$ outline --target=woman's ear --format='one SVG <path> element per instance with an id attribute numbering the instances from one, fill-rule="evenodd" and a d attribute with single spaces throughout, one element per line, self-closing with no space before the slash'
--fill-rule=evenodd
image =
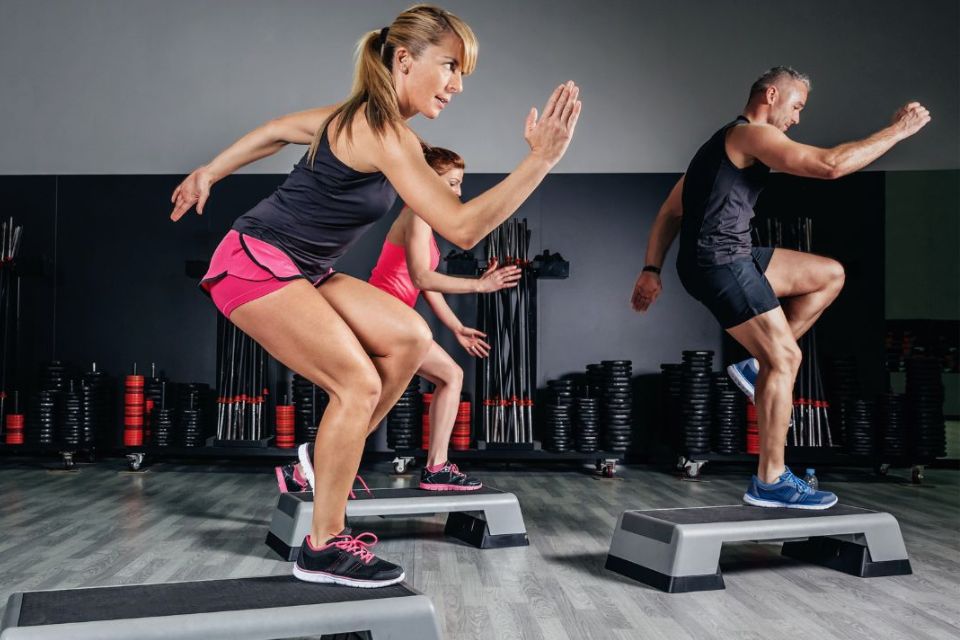
<path id="1" fill-rule="evenodd" d="M 413 57 L 405 47 L 397 47 L 394 52 L 394 68 L 405 74 L 409 72 L 409 68 Z"/>

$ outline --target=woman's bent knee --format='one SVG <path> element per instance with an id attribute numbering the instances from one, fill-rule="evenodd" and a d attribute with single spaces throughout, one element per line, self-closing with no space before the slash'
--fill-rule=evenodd
<path id="1" fill-rule="evenodd" d="M 431 330 L 425 321 L 422 318 L 418 317 L 403 329 L 402 335 L 398 336 L 398 348 L 403 352 L 407 354 L 414 354 L 421 359 L 427 354 L 433 343 L 433 338 Z"/>
<path id="2" fill-rule="evenodd" d="M 382 389 L 382 382 L 375 368 L 371 365 L 368 370 L 365 368 L 359 371 L 351 372 L 345 372 L 328 391 L 332 400 L 336 399 L 342 407 L 352 412 L 369 416 L 373 414 L 380 400 Z"/>
<path id="3" fill-rule="evenodd" d="M 446 367 L 443 373 L 443 377 L 445 384 L 455 388 L 462 388 L 464 375 L 462 368 L 455 363 L 451 362 L 450 366 Z"/>

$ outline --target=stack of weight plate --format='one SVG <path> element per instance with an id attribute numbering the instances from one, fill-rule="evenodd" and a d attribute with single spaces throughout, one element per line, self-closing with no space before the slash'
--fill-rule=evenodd
<path id="1" fill-rule="evenodd" d="M 50 391 L 61 392 L 66 390 L 70 379 L 67 367 L 58 361 L 53 361 L 44 366 L 41 370 L 40 375 L 40 390 L 45 391 Z"/>
<path id="2" fill-rule="evenodd" d="M 574 405 L 575 385 L 573 379 L 558 379 L 556 380 L 547 380 L 547 399 L 549 404 L 568 406 Z"/>
<path id="3" fill-rule="evenodd" d="M 734 384 L 724 371 L 712 373 L 713 385 L 713 417 L 715 450 L 719 453 L 726 454 L 735 454 L 744 451 L 744 436 L 746 429 L 746 417 L 745 396 Z"/>
<path id="4" fill-rule="evenodd" d="M 293 391 L 293 403 L 295 407 L 295 425 L 296 441 L 300 443 L 315 441 L 319 424 L 329 400 L 329 396 L 324 390 L 298 374 L 294 374 L 292 383 Z"/>
<path id="5" fill-rule="evenodd" d="M 144 387 L 144 398 L 145 404 L 144 437 L 153 443 L 153 419 L 155 415 L 155 411 L 160 408 L 162 400 L 164 384 L 168 381 L 162 376 L 145 376 Z"/>
<path id="6" fill-rule="evenodd" d="M 682 438 L 682 396 L 683 366 L 679 364 L 665 364 L 659 365 L 662 371 L 660 391 L 661 397 L 661 419 L 663 423 L 665 438 L 674 448 L 679 449 L 683 448 Z"/>
<path id="7" fill-rule="evenodd" d="M 849 454 L 860 456 L 872 456 L 874 452 L 874 426 L 873 422 L 874 412 L 874 403 L 860 399 L 849 401 L 844 407 L 844 416 L 846 435 L 846 449 Z"/>
<path id="8" fill-rule="evenodd" d="M 203 435 L 203 428 L 204 406 L 209 395 L 209 386 L 204 383 L 185 383 L 180 385 L 178 402 L 179 412 L 179 430 L 183 446 L 188 447 L 198 447 L 202 445 Z"/>
<path id="9" fill-rule="evenodd" d="M 91 370 L 83 374 L 81 380 L 81 399 L 82 413 L 81 422 L 82 426 L 81 447 L 95 447 L 97 434 L 102 429 L 107 429 L 113 420 L 110 402 L 110 383 L 103 371 L 98 371 L 94 365 Z"/>
<path id="10" fill-rule="evenodd" d="M 454 425 L 449 444 L 451 450 L 460 451 L 464 451 L 470 449 L 471 435 L 471 403 L 468 399 L 460 401 L 457 416 Z M 425 423 L 421 417 L 421 426 Z"/>
<path id="11" fill-rule="evenodd" d="M 826 362 L 825 373 L 826 392 L 830 407 L 828 412 L 831 430 L 835 445 L 843 445 L 847 440 L 847 414 L 852 402 L 861 397 L 860 387 L 855 358 L 848 355 L 829 357 Z"/>
<path id="12" fill-rule="evenodd" d="M 66 447 L 73 449 L 79 448 L 81 434 L 81 397 L 76 388 L 75 382 L 71 380 L 68 384 L 67 389 L 63 391 L 59 424 L 59 440 Z"/>
<path id="13" fill-rule="evenodd" d="M 709 452 L 711 445 L 711 374 L 713 366 L 713 351 L 682 351 L 682 430 L 684 437 L 684 445 L 688 454 L 700 454 Z"/>
<path id="14" fill-rule="evenodd" d="M 911 338 L 909 330 L 900 335 L 895 332 L 888 330 L 885 340 L 885 354 L 886 370 L 889 372 L 898 372 L 903 370 L 905 345 Z"/>
<path id="15" fill-rule="evenodd" d="M 601 405 L 601 423 L 604 429 L 604 450 L 622 452 L 630 447 L 632 440 L 632 392 L 631 388 L 632 360 L 606 360 L 601 362 L 603 377 Z"/>
<path id="16" fill-rule="evenodd" d="M 572 450 L 574 446 L 573 438 L 574 430 L 573 421 L 574 381 L 569 379 L 547 380 L 547 387 L 544 440 L 546 448 L 551 451 L 562 453 Z"/>
<path id="17" fill-rule="evenodd" d="M 914 454 L 921 460 L 926 460 L 946 456 L 945 420 L 943 411 L 944 395 L 944 386 L 942 382 L 942 364 L 937 358 L 925 356 L 915 356 L 908 359 L 906 365 L 906 384 L 907 412 L 909 423 L 913 428 L 912 441 Z"/>
<path id="18" fill-rule="evenodd" d="M 586 391 L 585 396 L 597 398 L 602 397 L 603 385 L 603 368 L 600 363 L 586 365 Z"/>
<path id="19" fill-rule="evenodd" d="M 574 402 L 576 418 L 575 423 L 575 442 L 577 450 L 582 453 L 593 453 L 597 451 L 599 439 L 599 415 L 600 407 L 598 398 L 576 398 Z"/>
<path id="20" fill-rule="evenodd" d="M 422 412 L 422 400 L 420 392 L 420 378 L 415 375 L 401 397 L 389 412 L 387 416 L 387 446 L 396 450 L 413 450 L 421 440 Z"/>
<path id="21" fill-rule="evenodd" d="M 905 396 L 890 392 L 878 396 L 876 410 L 877 434 L 878 438 L 879 452 L 887 462 L 907 455 L 908 449 L 905 415 Z"/>
<path id="22" fill-rule="evenodd" d="M 168 408 L 164 408 L 160 405 L 156 405 L 151 413 L 152 437 L 154 446 L 161 447 L 167 447 L 171 445 L 172 439 L 174 411 Z"/>
<path id="23" fill-rule="evenodd" d="M 59 393 L 50 391 L 39 391 L 34 396 L 31 401 L 26 423 L 26 439 L 30 444 L 50 445 L 54 444 L 56 424 L 57 409 Z"/>

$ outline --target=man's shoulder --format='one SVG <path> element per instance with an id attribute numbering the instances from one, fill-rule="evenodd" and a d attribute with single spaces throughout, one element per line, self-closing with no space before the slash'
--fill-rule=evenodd
<path id="1" fill-rule="evenodd" d="M 756 123 L 744 122 L 731 127 L 726 134 L 726 142 L 728 149 L 733 149 L 742 150 L 749 146 L 751 147 L 764 141 L 770 140 L 776 137 L 781 137 L 785 134 L 774 126 L 766 123 Z"/>

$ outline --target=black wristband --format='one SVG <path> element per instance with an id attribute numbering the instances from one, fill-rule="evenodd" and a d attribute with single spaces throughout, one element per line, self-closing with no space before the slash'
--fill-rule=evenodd
<path id="1" fill-rule="evenodd" d="M 647 265 L 643 267 L 642 272 L 650 272 L 654 273 L 658 275 L 661 273 L 661 269 L 659 267 L 652 265 Z"/>

